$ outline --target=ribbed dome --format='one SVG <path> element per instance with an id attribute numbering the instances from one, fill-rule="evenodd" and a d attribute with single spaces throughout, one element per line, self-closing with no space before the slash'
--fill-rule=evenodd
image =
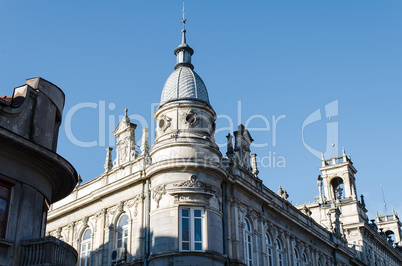
<path id="1" fill-rule="evenodd" d="M 167 102 L 178 100 L 184 100 L 184 99 L 200 101 L 209 104 L 209 100 L 208 93 L 206 87 L 204 83 L 197 73 L 193 71 L 190 67 L 184 66 L 180 66 L 170 75 L 165 84 L 162 93 L 161 97 L 160 106 Z"/>

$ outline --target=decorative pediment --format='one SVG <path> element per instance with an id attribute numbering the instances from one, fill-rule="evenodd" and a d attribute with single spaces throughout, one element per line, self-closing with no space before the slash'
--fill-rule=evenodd
<path id="1" fill-rule="evenodd" d="M 182 182 L 178 184 L 175 184 L 172 186 L 176 187 L 193 188 L 203 188 L 207 189 L 212 190 L 212 187 L 209 185 L 208 185 L 201 181 L 199 181 L 197 176 L 196 175 L 192 175 L 189 179 L 189 180 Z"/>

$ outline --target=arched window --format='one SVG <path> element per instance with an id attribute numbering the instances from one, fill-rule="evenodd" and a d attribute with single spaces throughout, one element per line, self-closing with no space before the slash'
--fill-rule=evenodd
<path id="1" fill-rule="evenodd" d="M 278 239 L 276 239 L 276 250 L 278 262 L 277 265 L 282 266 L 284 265 L 284 260 L 283 247 L 281 241 Z"/>
<path id="2" fill-rule="evenodd" d="M 302 258 L 303 264 L 303 266 L 307 266 L 309 262 L 309 260 L 307 255 L 304 251 Z"/>
<path id="3" fill-rule="evenodd" d="M 117 225 L 115 233 L 115 242 L 116 240 L 115 247 L 118 248 L 127 248 L 128 234 L 128 215 L 126 214 L 122 214 L 119 219 L 117 223 Z"/>
<path id="4" fill-rule="evenodd" d="M 345 197 L 345 193 L 343 179 L 339 177 L 337 177 L 331 180 L 331 184 L 333 191 L 333 192 L 335 199 L 341 199 Z"/>
<path id="5" fill-rule="evenodd" d="M 252 229 L 247 219 L 244 219 L 245 228 L 244 233 L 244 241 L 245 255 L 245 259 L 246 265 L 251 266 L 252 264 Z"/>
<path id="6" fill-rule="evenodd" d="M 294 251 L 294 256 L 295 264 L 296 266 L 300 266 L 301 265 L 300 260 L 300 258 L 298 250 L 295 248 Z"/>
<path id="7" fill-rule="evenodd" d="M 92 240 L 91 236 L 92 234 L 92 230 L 89 228 L 87 228 L 82 235 L 81 239 L 80 250 L 80 261 L 79 265 L 82 266 L 86 266 L 90 265 L 90 256 Z"/>
<path id="8" fill-rule="evenodd" d="M 273 266 L 273 259 L 272 242 L 270 236 L 266 233 L 265 235 L 266 249 L 267 260 L 268 266 Z"/>

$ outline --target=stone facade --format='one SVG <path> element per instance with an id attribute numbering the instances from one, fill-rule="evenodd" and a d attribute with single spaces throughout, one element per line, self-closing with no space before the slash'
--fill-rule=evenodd
<path id="1" fill-rule="evenodd" d="M 106 153 L 105 172 L 91 181 L 77 187 L 68 197 L 53 204 L 48 217 L 48 234 L 64 240 L 78 250 L 80 258 L 79 265 L 290 265 L 367 265 L 373 261 L 365 259 L 369 253 L 373 259 L 380 255 L 382 265 L 402 265 L 402 257 L 397 249 L 387 242 L 367 221 L 366 210 L 362 203 L 357 201 L 354 179 L 355 170 L 348 160 L 341 175 L 348 200 L 335 197 L 334 183 L 326 176 L 333 176 L 328 164 L 323 165 L 321 181 L 324 180 L 325 196 L 320 194 L 316 204 L 294 207 L 287 199 L 287 192 L 279 189 L 279 195 L 263 185 L 258 173 L 255 154 L 251 154 L 250 146 L 253 140 L 246 128 L 241 124 L 233 135 L 229 134 L 226 156 L 222 156 L 214 140 L 216 114 L 209 102 L 207 90 L 201 78 L 194 72 L 191 57 L 194 51 L 186 44 L 184 28 L 182 43 L 176 48 L 177 62 L 175 70 L 168 79 L 163 89 L 160 105 L 154 115 L 157 125 L 155 142 L 149 150 L 148 129 L 142 129 L 142 141 L 139 154 L 134 150 L 136 143 L 134 131 L 136 127 L 126 114 L 115 131 L 117 141 L 116 158 L 112 164 L 112 149 L 108 147 Z M 360 246 L 354 245 L 357 240 Z"/>
<path id="2" fill-rule="evenodd" d="M 399 249 L 399 245 L 402 245 L 401 238 L 401 224 L 396 213 L 380 217 L 377 214 L 377 223 L 373 220 L 369 222 L 363 195 L 357 197 L 355 178 L 356 170 L 350 157 L 345 154 L 345 149 L 343 149 L 343 156 L 328 159 L 322 158 L 322 166 L 320 170 L 322 174 L 318 178 L 317 182 L 319 193 L 316 202 L 298 206 L 297 208 L 305 212 L 326 229 L 334 232 L 334 234 L 347 240 L 349 246 L 359 254 L 360 260 L 368 265 L 392 265 L 391 260 L 398 265 L 398 259 L 401 255 Z M 391 234 L 395 238 L 391 241 Z"/>
<path id="3" fill-rule="evenodd" d="M 49 205 L 68 195 L 74 188 L 77 182 L 77 174 L 74 168 L 64 159 L 56 153 L 58 132 L 61 121 L 64 104 L 64 93 L 56 86 L 40 77 L 27 80 L 25 85 L 15 88 L 12 97 L 4 97 L 0 101 L 0 198 L 0 265 L 24 265 L 52 263 L 61 265 L 74 264 L 77 260 L 77 253 L 72 247 L 55 238 L 45 237 L 46 217 Z"/>

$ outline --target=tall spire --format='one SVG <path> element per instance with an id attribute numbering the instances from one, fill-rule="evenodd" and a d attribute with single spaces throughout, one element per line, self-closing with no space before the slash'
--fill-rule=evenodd
<path id="1" fill-rule="evenodd" d="M 192 48 L 187 45 L 186 40 L 186 32 L 185 25 L 187 20 L 185 17 L 185 11 L 184 0 L 183 1 L 183 11 L 182 9 L 183 14 L 182 16 L 181 23 L 183 24 L 182 35 L 182 42 L 174 51 L 174 53 L 177 57 L 177 64 L 175 65 L 175 69 L 179 68 L 181 66 L 186 66 L 192 69 L 194 69 L 194 67 L 191 63 L 191 56 L 192 56 L 194 52 Z"/>

